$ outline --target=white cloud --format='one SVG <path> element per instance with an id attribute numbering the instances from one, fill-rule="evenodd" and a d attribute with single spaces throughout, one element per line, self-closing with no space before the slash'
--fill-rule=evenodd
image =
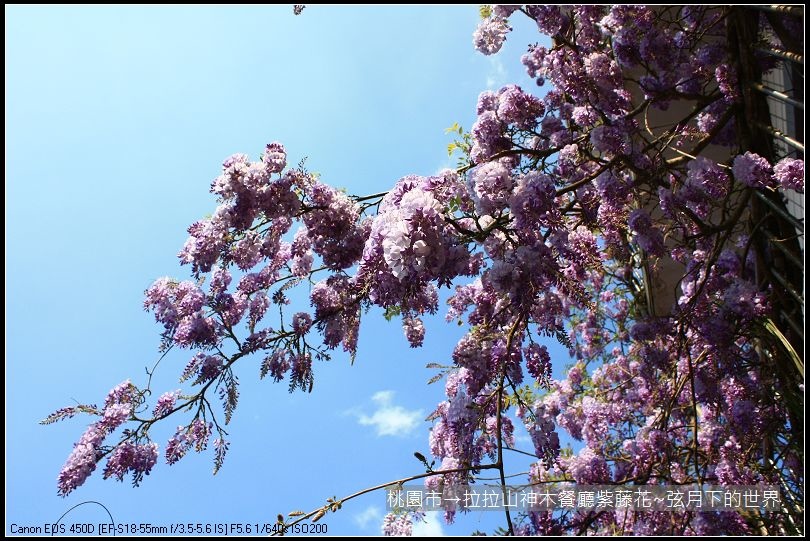
<path id="1" fill-rule="evenodd" d="M 378 436 L 404 436 L 412 432 L 420 423 L 423 417 L 422 410 L 407 410 L 401 406 L 393 404 L 394 391 L 379 391 L 372 396 L 372 400 L 376 405 L 376 410 L 370 415 L 361 412 L 356 414 L 361 425 L 374 427 Z"/>
<path id="2" fill-rule="evenodd" d="M 383 406 L 390 404 L 392 402 L 395 392 L 390 390 L 384 391 L 379 391 L 372 396 L 372 401 L 373 401 Z"/>
<path id="3" fill-rule="evenodd" d="M 487 74 L 486 84 L 488 89 L 493 89 L 497 86 L 499 87 L 504 85 L 506 80 L 506 69 L 499 55 L 492 55 L 488 57 L 490 66 Z"/>
<path id="4" fill-rule="evenodd" d="M 515 418 L 513 422 L 514 426 L 514 437 L 516 444 L 527 445 L 531 446 L 532 442 L 531 436 L 526 429 L 521 419 Z"/>
<path id="5" fill-rule="evenodd" d="M 440 537 L 445 535 L 441 525 L 439 514 L 437 511 L 430 511 L 426 513 L 423 521 L 415 521 L 413 525 L 413 530 L 412 535 L 416 537 L 431 537 L 438 536 Z"/>
<path id="6" fill-rule="evenodd" d="M 370 506 L 359 513 L 354 515 L 353 520 L 361 529 L 366 530 L 370 526 L 374 529 L 379 529 L 383 516 L 380 508 L 374 506 Z"/>
<path id="7" fill-rule="evenodd" d="M 445 160 L 438 166 L 433 174 L 437 176 L 444 172 L 445 170 L 450 169 L 455 169 L 452 165 L 449 157 Z"/>

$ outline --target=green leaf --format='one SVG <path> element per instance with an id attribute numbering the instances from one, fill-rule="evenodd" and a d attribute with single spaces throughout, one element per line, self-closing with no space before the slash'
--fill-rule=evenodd
<path id="1" fill-rule="evenodd" d="M 391 319 L 400 315 L 401 315 L 401 308 L 398 306 L 391 306 L 386 308 L 383 315 L 387 321 L 391 321 Z"/>
<path id="2" fill-rule="evenodd" d="M 430 378 L 429 382 L 428 380 L 428 385 L 432 384 L 442 379 L 444 375 L 444 373 L 439 373 Z"/>
<path id="3" fill-rule="evenodd" d="M 481 18 L 484 19 L 489 18 L 492 14 L 492 7 L 489 5 L 480 5 L 479 8 L 479 13 Z"/>

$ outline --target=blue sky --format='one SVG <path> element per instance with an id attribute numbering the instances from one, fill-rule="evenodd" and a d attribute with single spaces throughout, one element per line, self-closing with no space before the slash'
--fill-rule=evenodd
<path id="1" fill-rule="evenodd" d="M 455 162 L 447 158 L 444 128 L 457 121 L 469 128 L 479 92 L 511 81 L 531 87 L 518 61 L 526 43 L 540 39 L 532 29 L 519 27 L 499 57 L 489 59 L 473 51 L 471 36 L 478 19 L 477 7 L 308 8 L 297 18 L 287 7 L 6 8 L 6 527 L 51 523 L 73 505 L 92 499 L 106 504 L 116 521 L 161 525 L 177 522 L 273 522 L 277 513 L 320 506 L 326 499 L 420 471 L 412 452 L 428 452 L 426 416 L 443 396 L 441 383 L 426 388 L 428 362 L 446 362 L 462 330 L 436 319 L 421 350 L 409 350 L 399 325 L 369 316 L 360 331 L 360 351 L 353 368 L 342 354 L 316 368 L 314 393 L 288 395 L 286 385 L 258 380 L 258 359 L 241 361 L 242 398 L 230 429 L 232 445 L 224 469 L 213 478 L 211 454 L 191 455 L 172 467 L 160 463 L 140 488 L 102 479 L 99 472 L 65 500 L 56 496 L 56 475 L 86 424 L 82 418 L 44 428 L 36 423 L 55 409 L 79 402 L 101 402 L 109 388 L 127 378 L 143 384 L 145 367 L 157 359 L 158 327 L 141 308 L 143 291 L 160 275 L 189 276 L 176 259 L 190 223 L 214 210 L 214 198 L 207 190 L 224 157 L 242 151 L 256 159 L 266 143 L 278 139 L 287 147 L 291 164 L 306 156 L 308 169 L 321 173 L 324 181 L 358 194 L 384 191 L 405 173 L 430 174 Z M 385 503 L 384 493 L 359 498 L 324 520 L 333 534 L 377 534 Z M 164 360 L 156 389 L 172 390 L 189 355 L 177 352 Z M 460 533 L 491 529 L 495 517 L 471 516 L 443 532 Z M 74 511 L 67 522 L 103 522 L 107 514 L 89 504 Z M 162 447 L 175 425 L 152 432 Z"/>

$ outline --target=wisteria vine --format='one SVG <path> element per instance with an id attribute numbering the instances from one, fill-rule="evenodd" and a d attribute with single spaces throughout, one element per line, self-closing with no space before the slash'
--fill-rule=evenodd
<path id="1" fill-rule="evenodd" d="M 481 54 L 497 54 L 510 31 L 510 17 L 529 17 L 554 42 L 550 48 L 532 44 L 520 62 L 546 93 L 539 97 L 515 85 L 481 93 L 470 133 L 458 128 L 459 168 L 431 176 L 405 176 L 386 193 L 354 197 L 327 185 L 301 165 L 290 168 L 283 144 L 270 142 L 257 162 L 240 153 L 227 158 L 211 187 L 219 203 L 211 216 L 192 224 L 179 258 L 192 269 L 193 280 L 158 279 L 146 292 L 144 306 L 163 327 L 161 348 L 188 351 L 190 358 L 179 380 L 187 388 L 161 394 L 149 411 L 150 383 L 141 389 L 128 380 L 109 391 L 103 406 L 83 405 L 58 410 L 43 422 L 52 422 L 83 413 L 96 418 L 75 445 L 58 478 L 59 495 L 71 494 L 106 459 L 103 476 L 142 482 L 161 458 L 171 464 L 212 444 L 216 470 L 222 466 L 229 444 L 225 431 L 239 400 L 238 366 L 257 358 L 259 376 L 312 392 L 316 363 L 341 349 L 353 357 L 358 348 L 361 316 L 375 306 L 401 321 L 408 344 L 419 348 L 427 331 L 421 317 L 439 312 L 440 288 L 450 289 L 446 319 L 465 323 L 467 331 L 450 353 L 450 366 L 441 368 L 447 395 L 431 415 L 430 450 L 439 465 L 415 476 L 437 491 L 467 486 L 484 470 L 495 470 L 506 484 L 505 451 L 515 448 L 513 420 L 524 423 L 533 444 L 529 486 L 559 480 L 585 484 L 652 484 L 779 485 L 786 509 L 778 514 L 697 513 L 675 514 L 592 509 L 505 515 L 505 533 L 695 534 L 796 533 L 803 531 L 803 358 L 774 324 L 773 290 L 757 279 L 752 197 L 804 189 L 804 159 L 760 155 L 741 143 L 743 96 L 738 55 L 728 39 L 737 7 L 688 6 L 486 6 L 472 42 Z M 564 380 L 553 380 L 547 337 L 567 345 L 574 363 Z M 155 423 L 179 416 L 185 418 L 161 451 L 148 432 Z M 410 533 L 408 515 L 389 515 L 383 527 L 387 534 Z M 292 308 L 287 292 L 296 287 L 309 289 L 309 307 Z M 312 513 L 280 522 L 317 518 L 341 505 L 334 499 Z M 560 431 L 581 443 L 576 451 L 561 448 Z M 448 522 L 464 508 L 453 504 L 444 510 Z M 758 59 L 762 72 L 775 67 L 766 57 Z"/>

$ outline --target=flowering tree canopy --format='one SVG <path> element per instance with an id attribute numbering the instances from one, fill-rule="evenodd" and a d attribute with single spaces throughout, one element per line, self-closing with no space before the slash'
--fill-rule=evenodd
<path id="1" fill-rule="evenodd" d="M 190 268 L 192 279 L 159 278 L 146 292 L 144 306 L 162 327 L 161 350 L 185 350 L 189 359 L 179 378 L 185 389 L 162 394 L 150 405 L 151 388 L 127 381 L 111 389 L 102 407 L 83 405 L 58 410 L 45 423 L 84 413 L 95 418 L 73 449 L 57 480 L 62 496 L 78 488 L 103 461 L 103 476 L 142 482 L 160 459 L 172 465 L 189 452 L 213 447 L 215 470 L 222 466 L 229 444 L 225 431 L 240 398 L 237 371 L 249 359 L 258 359 L 258 376 L 311 392 L 317 363 L 342 350 L 353 356 L 361 345 L 360 318 L 373 305 L 400 322 L 411 347 L 420 347 L 427 331 L 421 317 L 444 309 L 448 320 L 464 323 L 467 330 L 436 375 L 445 381 L 446 397 L 431 414 L 430 449 L 438 464 L 415 476 L 437 491 L 472 485 L 484 470 L 492 470 L 506 484 L 505 451 L 515 449 L 513 422 L 522 422 L 531 436 L 535 461 L 525 483 L 536 486 L 558 480 L 590 485 L 688 484 L 730 486 L 765 484 L 780 486 L 784 510 L 778 513 L 687 512 L 683 514 L 613 509 L 505 513 L 503 530 L 511 534 L 593 533 L 680 534 L 798 533 L 803 531 L 803 339 L 780 320 L 785 285 L 763 278 L 762 268 L 776 257 L 762 235 L 773 234 L 774 213 L 786 191 L 804 191 L 804 157 L 781 154 L 754 129 L 752 84 L 779 64 L 744 37 L 752 35 L 775 49 L 792 50 L 788 37 L 802 35 L 801 23 L 788 12 L 766 13 L 737 7 L 485 6 L 472 43 L 483 55 L 497 54 L 510 32 L 510 18 L 528 17 L 554 42 L 551 48 L 531 44 L 520 61 L 542 91 L 536 95 L 514 84 L 481 93 L 471 131 L 455 130 L 459 167 L 431 176 L 405 176 L 383 193 L 355 197 L 328 185 L 302 165 L 290 166 L 283 144 L 272 141 L 256 161 L 241 153 L 228 157 L 210 187 L 219 204 L 210 216 L 193 224 L 178 257 Z M 569 348 L 574 364 L 564 380 L 552 379 L 549 338 Z M 169 442 L 153 442 L 149 428 L 170 418 L 180 425 Z M 407 514 L 385 518 L 385 533 L 407 533 L 411 526 Z M 341 506 L 333 501 L 304 517 L 279 517 L 283 523 L 318 518 Z M 296 287 L 308 291 L 309 305 L 294 306 L 288 295 Z M 579 443 L 576 450 L 561 448 L 562 432 Z M 451 522 L 464 505 L 447 505 L 444 516 Z M 450 290 L 446 309 L 439 304 L 441 289 Z M 802 259 L 788 241 L 779 247 Z"/>

